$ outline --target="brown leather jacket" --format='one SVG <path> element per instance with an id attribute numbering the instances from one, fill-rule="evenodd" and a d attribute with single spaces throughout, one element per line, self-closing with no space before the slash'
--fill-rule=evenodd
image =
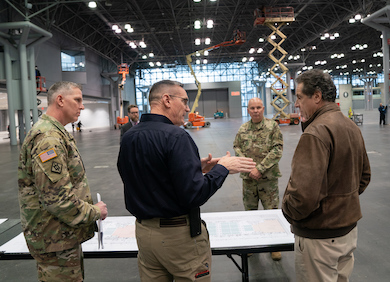
<path id="1" fill-rule="evenodd" d="M 361 132 L 354 122 L 342 114 L 336 103 L 329 103 L 317 110 L 306 123 L 306 127 L 300 139 L 294 154 L 291 167 L 291 175 L 282 202 L 282 209 L 285 216 L 292 226 L 292 232 L 299 236 L 313 239 L 338 237 L 346 234 L 355 227 L 357 222 L 362 216 L 360 207 L 359 196 L 369 184 L 371 175 L 370 166 Z"/>

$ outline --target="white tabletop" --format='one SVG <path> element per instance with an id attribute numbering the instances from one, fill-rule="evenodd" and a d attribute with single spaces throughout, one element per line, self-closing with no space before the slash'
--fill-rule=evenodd
<path id="1" fill-rule="evenodd" d="M 257 211 L 221 212 L 211 213 L 202 213 L 201 218 L 206 222 L 210 237 L 211 249 L 233 249 L 248 248 L 267 246 L 274 246 L 284 244 L 294 244 L 294 237 L 290 230 L 289 224 L 283 216 L 281 210 L 259 210 Z M 118 217 L 108 217 L 103 222 L 103 239 L 104 249 L 98 249 L 98 245 L 97 236 L 82 244 L 84 253 L 93 252 L 108 252 L 123 251 L 138 252 L 135 234 L 135 217 L 131 216 L 120 216 Z M 16 253 L 20 254 L 29 253 L 22 233 L 0 247 L 0 252 L 7 254 L 11 254 Z"/>

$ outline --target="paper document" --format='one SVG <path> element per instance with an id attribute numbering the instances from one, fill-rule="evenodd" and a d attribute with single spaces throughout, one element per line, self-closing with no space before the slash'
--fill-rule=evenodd
<path id="1" fill-rule="evenodd" d="M 98 248 L 99 250 L 101 246 L 102 249 L 104 249 L 103 242 L 103 224 L 101 219 L 99 219 L 98 222 Z M 100 193 L 97 193 L 97 201 L 100 202 L 101 200 L 101 198 Z"/>

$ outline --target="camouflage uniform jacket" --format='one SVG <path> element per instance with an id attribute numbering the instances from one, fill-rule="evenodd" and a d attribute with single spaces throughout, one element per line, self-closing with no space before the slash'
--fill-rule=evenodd
<path id="1" fill-rule="evenodd" d="M 283 137 L 278 125 L 275 121 L 265 118 L 259 123 L 253 123 L 251 120 L 242 125 L 239 129 L 234 141 L 234 148 L 236 156 L 253 158 L 256 163 L 256 167 L 262 175 L 262 178 L 273 179 L 281 177 L 278 162 L 282 156 L 283 148 Z M 240 177 L 244 179 L 253 179 L 249 177 L 249 173 L 241 173 Z"/>
<path id="2" fill-rule="evenodd" d="M 93 204 L 89 187 L 83 163 L 74 139 L 56 119 L 47 115 L 43 115 L 41 120 L 36 123 L 29 132 L 24 141 L 21 149 L 18 170 L 19 200 L 22 226 L 27 244 L 31 253 L 41 253 L 54 252 L 69 249 L 93 237 L 95 229 L 95 221 L 100 218 L 100 209 Z"/>

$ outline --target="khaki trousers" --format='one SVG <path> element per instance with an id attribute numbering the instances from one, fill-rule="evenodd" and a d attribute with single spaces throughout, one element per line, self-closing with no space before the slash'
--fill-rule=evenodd
<path id="1" fill-rule="evenodd" d="M 295 235 L 295 264 L 296 278 L 297 282 L 348 282 L 354 266 L 354 259 L 353 252 L 357 246 L 357 226 L 345 236 L 327 239 L 309 239 Z"/>
<path id="2" fill-rule="evenodd" d="M 160 227 L 160 219 L 155 218 L 148 220 L 136 221 L 136 237 L 139 251 L 138 254 L 138 265 L 141 281 L 146 282 L 169 282 L 175 280 L 175 282 L 200 281 L 205 282 L 211 281 L 211 252 L 208 232 L 205 225 L 202 223 L 202 234 L 195 237 L 190 237 L 190 229 L 187 217 L 187 226 L 169 227 Z"/>

